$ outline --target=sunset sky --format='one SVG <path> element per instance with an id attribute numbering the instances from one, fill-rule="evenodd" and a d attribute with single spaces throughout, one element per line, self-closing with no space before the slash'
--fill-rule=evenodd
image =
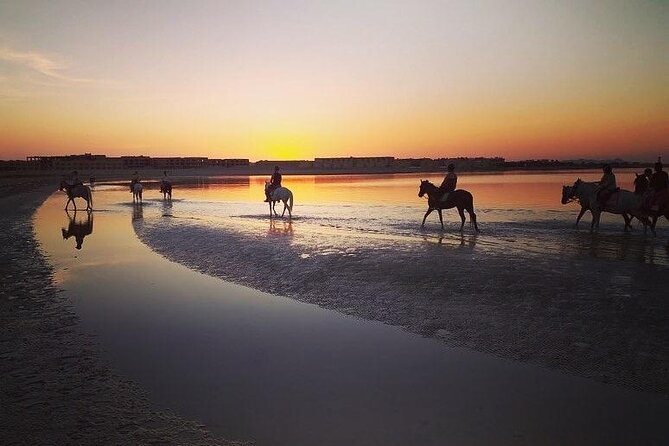
<path id="1" fill-rule="evenodd" d="M 621 157 L 648 161 L 664 153 L 669 160 L 669 1 L 325 1 L 60 1 L 0 0 L 0 159 L 21 159 L 28 155 L 81 153 L 208 156 L 258 159 L 291 159 L 321 156 L 502 156 L 509 159 Z"/>

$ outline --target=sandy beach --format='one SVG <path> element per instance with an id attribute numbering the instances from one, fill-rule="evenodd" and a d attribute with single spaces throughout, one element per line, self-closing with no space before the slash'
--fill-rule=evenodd
<path id="1" fill-rule="evenodd" d="M 663 297 L 667 284 L 667 266 L 629 262 L 623 265 L 616 258 L 590 258 L 587 252 L 618 238 L 611 234 L 596 236 L 594 243 L 590 234 L 572 234 L 567 247 L 534 255 L 527 250 L 495 246 L 494 236 L 446 233 L 436 242 L 426 230 L 426 241 L 400 241 L 382 236 L 357 244 L 353 235 L 330 234 L 316 235 L 293 229 L 302 224 L 297 220 L 290 226 L 280 220 L 266 233 L 243 234 L 233 229 L 205 225 L 195 220 L 163 217 L 135 221 L 135 228 L 141 240 L 167 258 L 208 274 L 275 294 L 286 296 L 358 317 L 403 327 L 411 332 L 440 340 L 449 346 L 462 347 L 514 360 L 540 365 L 572 374 L 639 390 L 669 394 L 669 333 L 665 322 L 669 316 L 669 306 Z M 634 257 L 635 245 L 629 247 Z"/>
<path id="2" fill-rule="evenodd" d="M 36 242 L 33 231 L 32 218 L 34 211 L 55 189 L 48 179 L 3 181 L 0 191 L 0 242 L 3 246 L 0 261 L 0 324 L 3 328 L 0 332 L 0 438 L 5 445 L 97 444 L 137 444 L 222 445 L 237 444 L 215 437 L 200 424 L 183 419 L 173 412 L 153 405 L 138 386 L 117 375 L 107 363 L 100 359 L 95 339 L 78 330 L 78 318 L 71 305 L 52 283 L 52 270 Z"/>
<path id="3" fill-rule="evenodd" d="M 449 214 L 446 232 L 436 231 L 433 220 L 422 232 L 417 226 L 421 202 L 398 208 L 394 202 L 375 202 L 370 213 L 368 194 L 397 188 L 415 200 L 414 177 L 373 177 L 290 179 L 301 198 L 312 188 L 318 204 L 300 203 L 295 218 L 269 220 L 257 198 L 261 178 L 208 183 L 206 179 L 178 187 L 173 201 L 162 201 L 155 189 L 147 189 L 143 205 L 133 205 L 124 185 L 102 184 L 95 189 L 94 229 L 78 250 L 60 235 L 72 222 L 86 222 L 87 213 L 67 214 L 61 209 L 65 196 L 43 180 L 27 179 L 7 185 L 0 198 L 3 245 L 1 365 L 3 397 L 0 426 L 8 444 L 142 444 L 385 445 L 496 444 L 627 444 L 637 437 L 656 445 L 669 435 L 659 421 L 667 413 L 669 342 L 665 323 L 669 310 L 661 291 L 667 287 L 666 228 L 660 228 L 658 238 L 622 233 L 618 219 L 607 219 L 598 235 L 571 229 L 572 211 L 535 204 L 516 221 L 519 205 L 505 202 L 502 210 L 488 207 L 499 197 L 479 201 L 483 234 L 456 233 Z M 338 204 L 342 190 L 357 190 L 362 202 Z M 477 178 L 481 192 L 499 177 Z M 553 203 L 555 185 L 547 182 L 547 203 Z"/>

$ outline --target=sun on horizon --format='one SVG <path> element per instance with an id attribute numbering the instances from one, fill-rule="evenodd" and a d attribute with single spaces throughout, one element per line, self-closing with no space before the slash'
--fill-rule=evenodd
<path id="1" fill-rule="evenodd" d="M 669 147 L 669 59 L 668 5 L 663 2 L 582 2 L 577 5 L 547 2 L 347 2 L 308 4 L 293 1 L 264 3 L 203 1 L 183 4 L 141 2 L 136 4 L 25 1 L 0 3 L 0 159 L 20 159 L 30 155 L 51 155 L 90 152 L 110 155 L 193 156 L 262 159 L 308 159 L 332 156 L 390 156 L 403 157 L 500 156 L 510 159 L 543 158 L 599 158 L 654 159 Z"/>

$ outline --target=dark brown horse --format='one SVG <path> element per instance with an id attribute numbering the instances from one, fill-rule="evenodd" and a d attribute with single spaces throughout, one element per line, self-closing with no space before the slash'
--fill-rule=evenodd
<path id="1" fill-rule="evenodd" d="M 172 185 L 169 181 L 161 180 L 160 185 L 160 191 L 163 195 L 163 199 L 167 199 L 168 197 L 171 201 L 172 195 Z"/>
<path id="2" fill-rule="evenodd" d="M 448 209 L 456 207 L 460 215 L 462 224 L 460 230 L 462 233 L 466 219 L 464 213 L 465 210 L 469 213 L 471 223 L 474 225 L 476 232 L 480 232 L 477 223 L 476 217 L 473 206 L 473 197 L 471 193 L 465 190 L 459 189 L 449 193 L 447 200 L 442 201 L 444 192 L 435 185 L 427 180 L 422 180 L 420 186 L 418 196 L 422 197 L 427 194 L 428 198 L 428 209 L 422 221 L 421 227 L 424 227 L 425 221 L 428 215 L 435 210 L 438 212 L 442 230 L 444 229 L 442 213 L 442 209 Z"/>
<path id="3" fill-rule="evenodd" d="M 65 211 L 71 201 L 74 207 L 75 212 L 77 210 L 76 205 L 75 198 L 79 197 L 84 199 L 87 204 L 87 210 L 92 210 L 92 195 L 91 190 L 89 187 L 82 184 L 72 185 L 63 180 L 60 184 L 59 190 L 65 191 L 68 197 L 68 201 L 66 202 Z"/>

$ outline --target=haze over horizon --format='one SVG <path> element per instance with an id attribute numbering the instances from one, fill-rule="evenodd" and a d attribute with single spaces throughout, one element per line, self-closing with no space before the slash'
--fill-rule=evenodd
<path id="1" fill-rule="evenodd" d="M 262 159 L 304 159 L 333 156 L 383 156 L 410 157 L 501 156 L 508 159 L 549 158 L 553 159 L 610 158 L 651 161 L 669 149 L 669 30 L 669 3 L 648 1 L 562 2 L 474 2 L 340 1 L 324 4 L 298 1 L 212 2 L 88 2 L 0 1 L 0 159 L 22 159 L 27 156 L 92 152 L 110 155 L 189 156 Z"/>

